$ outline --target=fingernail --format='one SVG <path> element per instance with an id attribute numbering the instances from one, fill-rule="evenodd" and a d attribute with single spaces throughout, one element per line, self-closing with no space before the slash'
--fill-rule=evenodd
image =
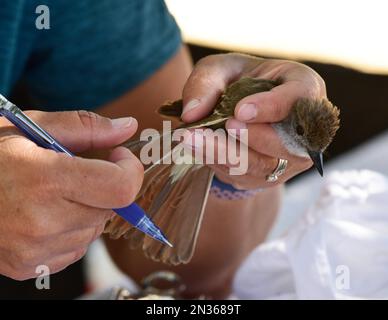
<path id="1" fill-rule="evenodd" d="M 255 118 L 257 114 L 256 106 L 253 104 L 243 104 L 240 108 L 238 112 L 237 117 L 242 121 L 247 121 L 251 120 Z"/>
<path id="2" fill-rule="evenodd" d="M 125 128 L 130 127 L 133 121 L 133 118 L 131 117 L 125 117 L 121 118 L 113 119 L 111 120 L 113 128 L 117 129 L 121 129 Z"/>
<path id="3" fill-rule="evenodd" d="M 187 103 L 184 107 L 183 109 L 183 113 L 182 114 L 188 113 L 187 112 L 192 110 L 198 106 L 199 106 L 200 102 L 201 101 L 197 99 L 193 99 Z"/>

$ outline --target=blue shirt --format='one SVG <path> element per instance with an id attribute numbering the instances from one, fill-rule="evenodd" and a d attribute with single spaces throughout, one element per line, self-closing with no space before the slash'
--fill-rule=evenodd
<path id="1" fill-rule="evenodd" d="M 147 78 L 171 58 L 180 46 L 181 40 L 179 29 L 162 0 L 2 0 L 0 8 L 0 93 L 8 96 L 17 81 L 21 80 L 27 84 L 31 96 L 41 110 L 62 110 L 93 109 L 120 96 Z M 50 29 L 37 30 L 35 23 L 39 14 L 35 13 L 37 5 L 47 5 L 50 11 Z"/>

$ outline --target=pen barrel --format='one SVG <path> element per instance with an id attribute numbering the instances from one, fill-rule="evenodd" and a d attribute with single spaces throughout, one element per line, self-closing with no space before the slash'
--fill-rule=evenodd
<path id="1" fill-rule="evenodd" d="M 124 219 L 129 222 L 135 227 L 141 226 L 140 225 L 146 214 L 137 204 L 133 203 L 128 206 L 123 208 L 117 208 L 113 209 L 113 211 Z"/>

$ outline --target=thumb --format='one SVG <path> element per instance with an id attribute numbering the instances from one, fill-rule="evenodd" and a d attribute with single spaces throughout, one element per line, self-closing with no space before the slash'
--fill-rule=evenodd
<path id="1" fill-rule="evenodd" d="M 103 117 L 95 113 L 87 111 L 46 112 L 36 111 L 27 111 L 26 113 L 39 125 L 49 133 L 62 144 L 73 152 L 81 152 L 92 149 L 104 148 L 108 148 L 122 143 L 131 137 L 137 131 L 137 123 L 136 119 L 129 117 L 113 119 Z"/>

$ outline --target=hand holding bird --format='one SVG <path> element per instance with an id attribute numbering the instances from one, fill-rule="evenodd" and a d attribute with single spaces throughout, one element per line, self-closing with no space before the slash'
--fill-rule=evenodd
<path id="1" fill-rule="evenodd" d="M 212 177 L 214 171 L 221 180 L 232 185 L 238 189 L 251 189 L 261 187 L 269 187 L 285 181 L 296 174 L 310 167 L 312 163 L 308 156 L 312 158 L 317 168 L 321 170 L 320 156 L 331 141 L 339 125 L 338 111 L 325 97 L 324 81 L 312 70 L 301 64 L 275 60 L 265 60 L 238 54 L 231 54 L 222 56 L 212 56 L 201 61 L 196 67 L 189 79 L 183 93 L 183 101 L 178 101 L 164 106 L 159 110 L 162 115 L 180 117 L 188 123 L 184 127 L 195 128 L 209 127 L 214 129 L 224 126 L 228 129 L 248 129 L 249 171 L 243 176 L 229 176 L 223 164 L 186 170 L 184 175 L 174 179 L 172 174 L 174 165 L 156 165 L 146 170 L 144 183 L 137 199 L 138 203 L 152 216 L 154 220 L 166 233 L 168 237 L 174 244 L 174 248 L 167 248 L 135 231 L 117 217 L 111 223 L 106 230 L 114 237 L 127 236 L 132 247 L 141 245 L 148 256 L 154 259 L 173 264 L 185 263 L 189 261 L 193 254 Z M 286 173 L 275 183 L 269 182 L 264 178 L 275 169 L 279 158 L 287 159 L 289 163 Z M 223 72 L 228 61 L 233 63 L 228 73 Z M 132 143 L 131 147 L 137 146 Z"/>
<path id="2" fill-rule="evenodd" d="M 264 188 L 283 183 L 298 174 L 311 167 L 313 163 L 308 155 L 302 157 L 291 152 L 287 149 L 278 133 L 274 128 L 272 124 L 281 122 L 286 119 L 295 103 L 301 98 L 306 98 L 318 101 L 326 98 L 326 89 L 324 81 L 314 70 L 300 63 L 282 60 L 262 59 L 242 54 L 231 53 L 222 55 L 209 56 L 199 61 L 187 82 L 183 91 L 183 109 L 182 120 L 187 123 L 197 121 L 208 115 L 213 109 L 220 95 L 231 83 L 243 77 L 264 79 L 280 82 L 270 90 L 250 94 L 238 101 L 234 110 L 234 116 L 227 121 L 225 125 L 226 129 L 248 129 L 249 161 L 249 169 L 246 175 L 234 176 L 229 175 L 224 165 L 210 165 L 219 179 L 239 189 L 249 189 Z M 287 171 L 274 183 L 266 182 L 266 177 L 276 168 L 279 158 L 288 160 Z M 338 127 L 338 119 L 333 126 Z"/>

